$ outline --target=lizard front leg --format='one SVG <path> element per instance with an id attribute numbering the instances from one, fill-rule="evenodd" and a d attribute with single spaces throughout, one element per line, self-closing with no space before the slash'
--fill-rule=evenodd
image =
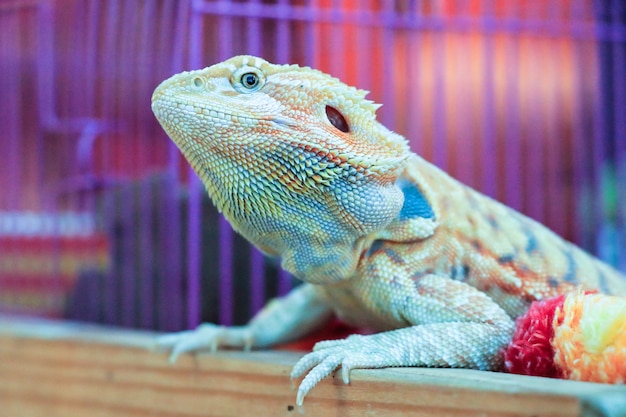
<path id="1" fill-rule="evenodd" d="M 350 370 L 357 368 L 379 368 L 396 366 L 460 367 L 487 370 L 497 370 L 503 365 L 500 351 L 511 338 L 514 322 L 490 297 L 471 286 L 442 276 L 430 275 L 421 278 L 414 284 L 415 292 L 407 299 L 407 303 L 399 313 L 403 319 L 409 321 L 413 326 L 371 335 L 354 335 L 342 340 L 318 342 L 312 352 L 306 355 L 294 366 L 291 377 L 298 378 L 306 373 L 297 393 L 297 404 L 302 405 L 305 395 L 320 381 L 341 365 L 343 381 L 348 384 Z"/>
<path id="2" fill-rule="evenodd" d="M 208 323 L 200 325 L 197 329 L 164 335 L 158 338 L 157 343 L 158 348 L 171 350 L 170 362 L 174 362 L 180 354 L 191 351 L 206 350 L 215 351 L 221 346 L 238 347 L 246 349 L 253 347 L 263 348 L 298 339 L 322 326 L 333 313 L 324 295 L 319 289 L 310 284 L 302 284 L 284 297 L 273 300 L 269 303 L 247 324 L 243 326 L 226 327 Z"/>

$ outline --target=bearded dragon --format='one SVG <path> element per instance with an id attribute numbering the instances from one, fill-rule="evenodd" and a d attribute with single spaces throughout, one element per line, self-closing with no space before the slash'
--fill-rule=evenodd
<path id="1" fill-rule="evenodd" d="M 285 297 L 272 301 L 245 326 L 229 327 L 205 324 L 194 330 L 161 336 L 158 345 L 172 350 L 171 360 L 184 352 L 228 346 L 264 348 L 298 338 L 321 326 L 333 312 L 345 322 L 377 333 L 317 343 L 312 352 L 303 356 L 291 371 L 292 379 L 304 376 L 297 393 L 297 405 L 317 383 L 341 366 L 343 381 L 348 384 L 350 369 L 402 366 L 460 367 L 499 371 L 503 365 L 501 350 L 511 338 L 515 320 L 533 301 L 583 288 L 611 294 L 626 294 L 626 279 L 619 273 L 536 222 L 466 186 L 410 151 L 407 140 L 376 122 L 377 105 L 366 99 L 366 93 L 314 69 L 292 65 L 275 65 L 253 56 L 238 56 L 207 68 L 178 74 L 161 83 L 152 96 L 152 108 L 157 119 L 202 180 L 214 204 L 236 230 L 267 255 L 281 258 L 282 267 L 304 282 Z"/>

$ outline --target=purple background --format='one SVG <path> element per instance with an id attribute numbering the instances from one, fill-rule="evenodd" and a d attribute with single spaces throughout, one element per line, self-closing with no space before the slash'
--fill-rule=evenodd
<path id="1" fill-rule="evenodd" d="M 157 124 L 150 110 L 150 95 L 158 83 L 177 71 L 207 66 L 239 53 L 255 54 L 277 63 L 297 63 L 318 68 L 371 92 L 370 98 L 383 104 L 378 119 L 410 140 L 413 150 L 470 185 L 534 218 L 626 271 L 626 7 L 623 1 L 458 0 L 432 1 L 277 0 L 271 1 L 76 0 L 56 1 L 0 0 L 0 265 L 0 307 L 4 311 L 69 318 L 170 331 L 194 326 L 204 319 L 228 324 L 245 322 L 270 297 L 287 292 L 294 283 L 291 277 L 236 235 L 207 200 L 202 186 Z"/>

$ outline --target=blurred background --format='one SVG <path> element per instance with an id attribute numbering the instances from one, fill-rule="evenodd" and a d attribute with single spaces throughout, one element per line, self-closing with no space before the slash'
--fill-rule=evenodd
<path id="1" fill-rule="evenodd" d="M 235 234 L 208 200 L 201 185 L 159 126 L 150 111 L 150 96 L 159 82 L 180 70 L 205 67 L 236 54 L 254 54 L 276 63 L 296 63 L 315 67 L 371 92 L 370 98 L 385 105 L 378 111 L 379 121 L 408 138 L 414 151 L 466 183 L 532 217 L 619 268 L 626 271 L 626 4 L 621 0 L 215 0 L 0 0 L 0 312 L 73 319 L 148 329 L 179 330 L 207 321 L 229 324 L 244 322 L 270 298 L 286 292 L 297 282 Z"/>

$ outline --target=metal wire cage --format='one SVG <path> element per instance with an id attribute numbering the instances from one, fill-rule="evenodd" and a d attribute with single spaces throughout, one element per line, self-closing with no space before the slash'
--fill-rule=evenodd
<path id="1" fill-rule="evenodd" d="M 149 108 L 153 88 L 173 72 L 206 66 L 236 54 L 260 55 L 273 62 L 305 64 L 333 74 L 348 83 L 370 91 L 370 98 L 383 104 L 378 120 L 408 138 L 414 151 L 466 183 L 536 219 L 614 265 L 626 271 L 626 6 L 622 1 L 436 0 L 311 0 L 185 1 L 163 0 L 0 0 L 0 144 L 5 153 L 0 164 L 0 306 L 1 310 L 166 330 L 186 329 L 206 320 L 228 324 L 244 322 L 271 297 L 287 292 L 294 282 L 275 260 L 267 259 L 233 232 L 208 201 L 199 182 L 157 124 Z"/>

